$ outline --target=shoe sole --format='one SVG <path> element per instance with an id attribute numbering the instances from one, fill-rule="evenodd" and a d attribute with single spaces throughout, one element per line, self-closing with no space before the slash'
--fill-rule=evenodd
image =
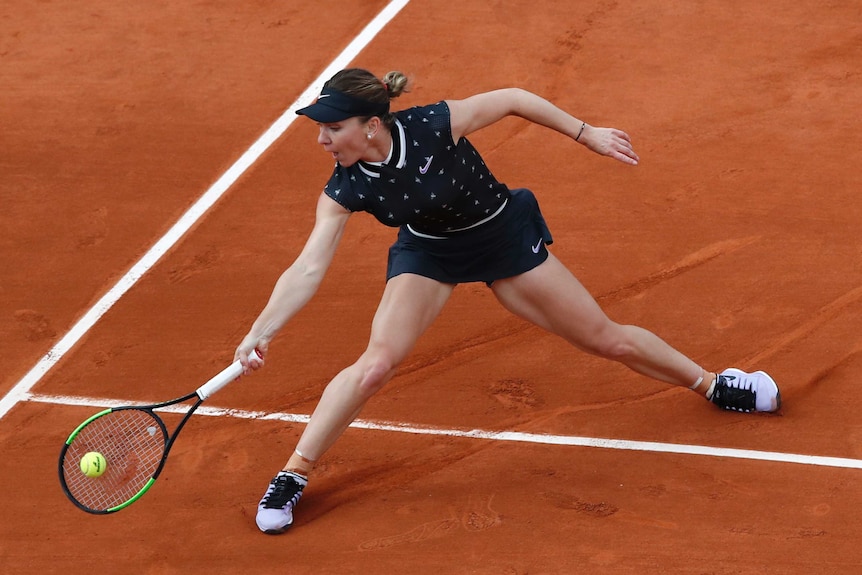
<path id="1" fill-rule="evenodd" d="M 271 535 L 275 535 L 283 533 L 289 529 L 293 525 L 293 521 L 284 526 L 280 528 L 263 528 L 256 520 L 256 525 L 261 532 L 265 534 Z"/>
<path id="2" fill-rule="evenodd" d="M 292 525 L 292 524 L 280 529 L 264 529 L 259 526 L 258 527 L 262 533 L 269 535 L 276 535 L 281 534 L 287 531 Z"/>

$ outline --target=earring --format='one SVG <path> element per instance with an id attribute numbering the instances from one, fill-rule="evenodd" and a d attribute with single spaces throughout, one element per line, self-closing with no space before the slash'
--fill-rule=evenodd
<path id="1" fill-rule="evenodd" d="M 371 140 L 373 136 L 371 135 L 373 134 L 369 133 L 367 135 L 367 139 Z"/>

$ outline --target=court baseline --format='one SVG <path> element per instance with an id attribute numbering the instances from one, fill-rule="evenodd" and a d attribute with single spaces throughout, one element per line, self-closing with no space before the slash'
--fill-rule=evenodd
<path id="1" fill-rule="evenodd" d="M 512 431 L 463 430 L 411 425 L 402 423 L 361 420 L 355 420 L 349 427 L 358 429 L 479 439 L 485 440 L 596 448 L 754 460 L 839 468 L 862 469 L 862 460 L 845 458 L 692 445 L 532 433 Z M 197 410 L 196 414 L 213 417 L 223 417 L 296 423 L 308 423 L 309 415 L 243 410 L 203 406 Z M 62 396 L 27 393 L 22 399 L 26 401 L 73 406 L 85 406 L 97 408 L 112 408 L 130 405 L 148 405 L 153 402 L 129 402 L 74 396 Z M 162 412 L 184 414 L 188 406 L 176 405 L 157 409 Z"/>

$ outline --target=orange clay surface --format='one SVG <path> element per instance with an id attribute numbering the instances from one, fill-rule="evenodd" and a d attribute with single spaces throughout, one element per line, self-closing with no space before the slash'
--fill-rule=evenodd
<path id="1" fill-rule="evenodd" d="M 631 135 L 642 164 L 633 168 L 592 154 L 561 136 L 513 117 L 472 137 L 501 181 L 534 190 L 556 239 L 552 249 L 586 285 L 614 320 L 646 326 L 708 368 L 765 369 L 780 382 L 785 406 L 778 416 L 723 413 L 687 391 L 665 386 L 578 351 L 505 313 L 483 285 L 463 285 L 393 381 L 370 402 L 360 418 L 442 429 L 503 431 L 650 441 L 862 459 L 858 390 L 862 361 L 862 128 L 859 121 L 862 5 L 857 1 L 459 1 L 442 10 L 439 2 L 412 0 L 354 61 L 378 74 L 400 68 L 414 77 L 414 91 L 397 102 L 399 108 L 516 84 L 541 94 L 592 124 L 619 127 Z M 255 506 L 272 474 L 283 464 L 304 426 L 269 420 L 197 416 L 187 425 L 159 481 L 139 503 L 109 517 L 84 514 L 63 497 L 57 477 L 56 456 L 70 431 L 97 408 L 55 402 L 19 401 L 0 421 L 0 570 L 5 574 L 55 573 L 538 574 L 862 574 L 862 470 L 822 466 L 350 429 L 319 464 L 287 535 L 263 536 L 254 525 Z M 60 2 L 13 0 L 0 7 L 0 139 L 0 333 L 4 395 L 277 118 L 386 4 L 383 0 L 356 2 Z M 234 349 L 310 231 L 316 198 L 332 167 L 316 142 L 316 127 L 308 120 L 296 122 L 169 253 L 151 269 L 35 387 L 32 394 L 157 402 L 189 392 L 231 361 Z M 220 392 L 206 405 L 264 412 L 309 414 L 328 379 L 362 352 L 384 279 L 386 251 L 395 234 L 362 213 L 353 218 L 320 292 L 273 343 L 266 368 Z"/>

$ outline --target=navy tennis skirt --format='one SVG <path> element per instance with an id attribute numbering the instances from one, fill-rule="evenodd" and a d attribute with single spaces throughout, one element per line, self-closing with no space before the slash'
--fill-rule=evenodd
<path id="1" fill-rule="evenodd" d="M 494 281 L 518 275 L 535 268 L 549 257 L 546 245 L 552 244 L 553 240 L 534 195 L 529 189 L 511 189 L 511 197 L 502 211 L 490 220 L 474 228 L 449 234 L 444 237 L 424 237 L 417 235 L 405 226 L 400 228 L 396 242 L 390 247 L 387 270 L 387 280 L 404 273 L 412 273 L 450 284 L 473 282 L 484 282 L 489 285 Z"/>

